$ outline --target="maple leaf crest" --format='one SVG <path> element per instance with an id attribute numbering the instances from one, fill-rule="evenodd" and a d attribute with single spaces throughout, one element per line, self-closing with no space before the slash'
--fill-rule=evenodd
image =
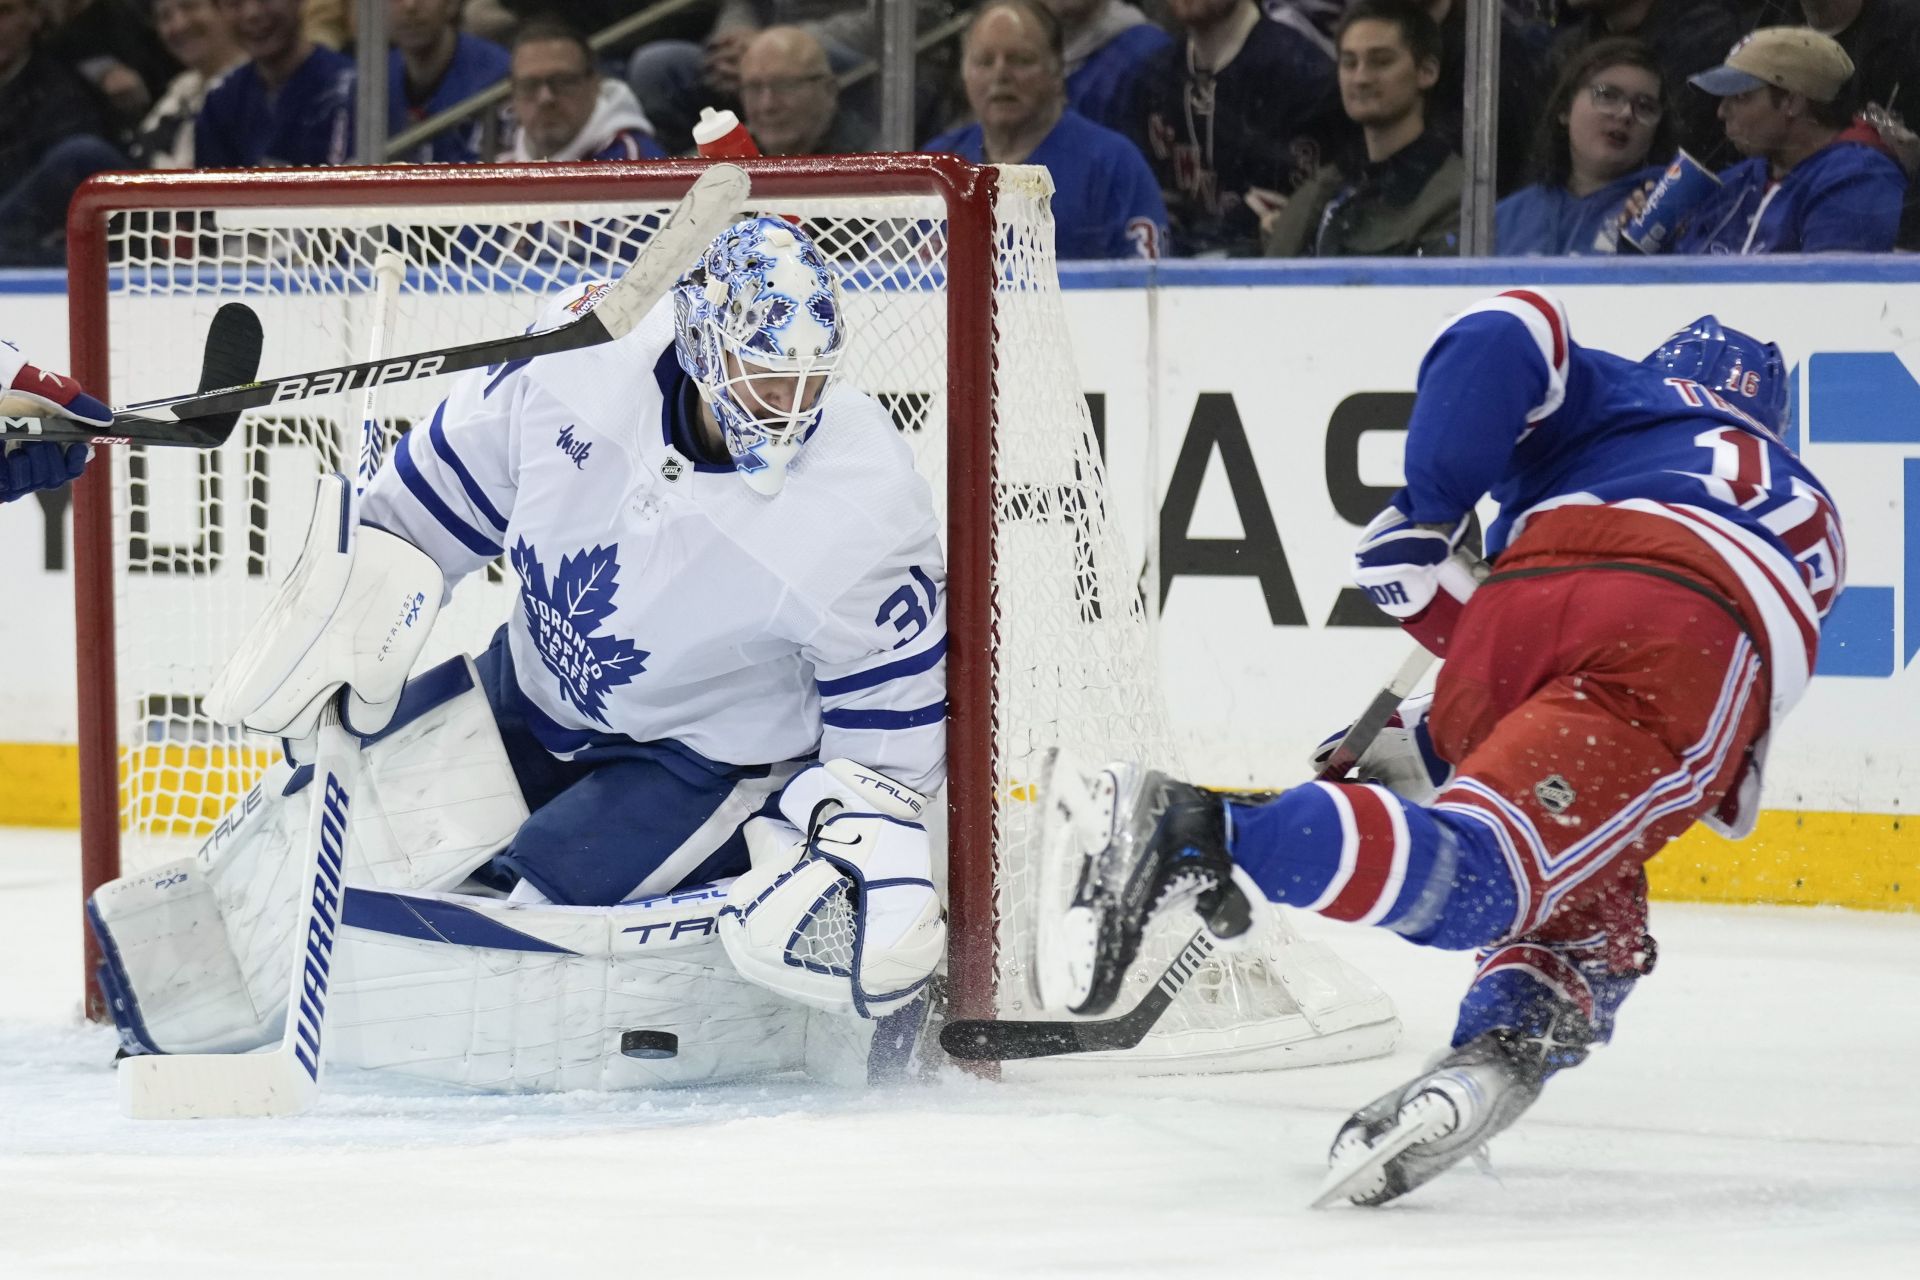
<path id="1" fill-rule="evenodd" d="M 562 695 L 589 718 L 607 726 L 603 702 L 608 691 L 640 675 L 649 653 L 625 638 L 593 634 L 613 610 L 619 569 L 615 547 L 596 547 L 562 559 L 550 588 L 536 549 L 520 538 L 511 551 L 511 562 L 521 580 L 521 599 L 527 626 L 545 666 L 557 678 Z"/>

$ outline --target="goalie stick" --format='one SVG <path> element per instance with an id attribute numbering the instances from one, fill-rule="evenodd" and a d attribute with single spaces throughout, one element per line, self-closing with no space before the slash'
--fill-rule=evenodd
<path id="1" fill-rule="evenodd" d="M 236 410 L 196 418 L 189 422 L 169 424 L 168 439 L 155 441 L 143 438 L 136 424 L 133 434 L 122 434 L 119 410 L 112 426 L 99 427 L 63 417 L 0 417 L 0 441 L 13 438 L 101 444 L 165 443 L 207 448 L 219 445 L 230 433 L 240 413 Z M 252 380 L 257 374 L 264 338 L 258 317 L 245 303 L 231 302 L 221 306 L 210 323 L 204 348 L 200 382 L 201 393 L 213 392 Z"/>
<path id="2" fill-rule="evenodd" d="M 348 691 L 343 688 L 330 699 L 319 720 L 310 809 L 302 835 L 303 860 L 296 890 L 300 913 L 292 933 L 286 1029 L 278 1049 L 252 1054 L 147 1055 L 121 1061 L 118 1083 L 123 1112 L 131 1118 L 246 1118 L 288 1115 L 306 1111 L 316 1099 L 325 1059 L 327 1014 L 334 954 L 345 896 L 344 877 L 353 798 L 360 788 L 360 743 L 343 725 L 340 712 Z M 348 434 L 357 441 L 354 476 L 330 476 L 345 491 L 339 546 L 345 551 L 356 527 L 359 498 L 378 466 L 377 386 L 368 388 Z M 369 305 L 368 357 L 379 359 L 406 264 L 398 252 L 381 251 L 374 266 L 375 287 Z"/>
<path id="3" fill-rule="evenodd" d="M 224 441 L 241 411 L 319 396 L 385 386 L 598 345 L 626 336 L 746 202 L 751 187 L 747 173 L 734 164 L 715 164 L 702 174 L 647 243 L 633 266 L 599 298 L 593 309 L 567 322 L 530 333 L 256 381 L 251 372 L 227 384 L 185 395 L 141 402 L 116 409 L 112 427 L 98 430 L 55 419 L 26 420 L 41 424 L 29 433 L 36 438 L 203 448 L 216 447 Z"/>

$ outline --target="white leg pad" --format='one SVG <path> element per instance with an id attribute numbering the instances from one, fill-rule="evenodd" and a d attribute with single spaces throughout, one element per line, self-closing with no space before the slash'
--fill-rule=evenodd
<path id="1" fill-rule="evenodd" d="M 117 1003 L 129 1004 L 150 1046 L 167 1052 L 191 1052 L 220 1033 L 209 1025 L 223 1008 L 235 1019 L 229 1032 L 246 1048 L 278 1038 L 284 1017 L 300 865 L 295 851 L 315 789 L 309 784 L 289 792 L 297 771 L 280 761 L 225 818 L 194 857 L 190 897 L 158 914 L 152 908 L 159 881 L 140 876 L 113 882 L 95 893 L 95 916 L 117 957 Z M 462 658 L 425 676 L 466 682 L 466 688 L 396 728 L 366 748 L 363 794 L 355 804 L 345 872 L 348 883 L 400 889 L 450 887 L 508 843 L 528 813 L 470 663 Z M 206 985 L 238 973 L 243 1000 L 226 986 Z"/>
<path id="2" fill-rule="evenodd" d="M 264 1043 L 278 1034 L 282 1014 L 259 1009 L 248 989 L 222 923 L 214 890 L 198 860 L 187 857 L 102 886 L 88 903 L 89 916 L 106 952 L 109 1000 L 129 1050 L 205 1053 L 239 1051 Z"/>
<path id="3" fill-rule="evenodd" d="M 863 1080 L 871 1025 L 814 1013 L 740 977 L 728 961 L 715 931 L 726 888 L 717 886 L 605 908 L 515 903 L 450 894 L 351 892 L 335 968 L 331 1062 L 460 1086 L 497 1091 L 608 1090 L 718 1082 L 799 1070 L 843 1084 Z M 632 1029 L 667 1031 L 679 1038 L 677 1057 L 633 1059 L 620 1053 L 621 1034 Z"/>

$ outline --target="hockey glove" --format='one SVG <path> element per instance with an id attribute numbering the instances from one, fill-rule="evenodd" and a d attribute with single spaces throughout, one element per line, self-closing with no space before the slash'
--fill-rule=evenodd
<path id="1" fill-rule="evenodd" d="M 1350 780 L 1382 784 L 1405 800 L 1426 805 L 1451 778 L 1454 767 L 1436 751 L 1427 725 L 1433 695 L 1425 694 L 1407 698 L 1351 770 Z M 1342 728 L 1317 745 L 1309 760 L 1316 777 L 1322 772 L 1348 731 Z"/>
<path id="2" fill-rule="evenodd" d="M 77 442 L 64 445 L 47 441 L 29 441 L 4 446 L 5 452 L 0 457 L 0 503 L 9 502 L 41 489 L 57 489 L 80 475 L 89 457 L 90 446 Z"/>
<path id="3" fill-rule="evenodd" d="M 1407 511 L 1404 489 L 1365 529 L 1354 557 L 1354 579 L 1376 606 L 1393 617 L 1428 650 L 1442 655 L 1465 601 L 1477 584 L 1466 557 L 1455 555 L 1469 527 L 1470 512 L 1448 527 L 1414 523 Z"/>
<path id="4" fill-rule="evenodd" d="M 27 362 L 19 346 L 0 337 L 0 415 L 28 417 L 62 417 L 104 428 L 113 424 L 112 410 L 82 389 L 77 381 L 64 375 L 44 371 Z"/>

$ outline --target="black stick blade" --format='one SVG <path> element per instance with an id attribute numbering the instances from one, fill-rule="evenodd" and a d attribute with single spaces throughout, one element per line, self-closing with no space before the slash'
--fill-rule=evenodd
<path id="1" fill-rule="evenodd" d="M 257 377 L 263 345 L 263 329 L 257 314 L 245 303 L 231 302 L 220 307 L 209 328 L 199 386 L 202 393 L 236 387 L 254 382 Z M 217 434 L 222 441 L 230 433 L 239 416 L 237 410 L 198 418 L 194 424 Z"/>
<path id="2" fill-rule="evenodd" d="M 950 1057 L 962 1061 L 1005 1061 L 1054 1056 L 1085 1051 L 1076 1032 L 1076 1023 L 1003 1020 L 963 1020 L 948 1023 L 940 1031 L 940 1045 Z"/>

